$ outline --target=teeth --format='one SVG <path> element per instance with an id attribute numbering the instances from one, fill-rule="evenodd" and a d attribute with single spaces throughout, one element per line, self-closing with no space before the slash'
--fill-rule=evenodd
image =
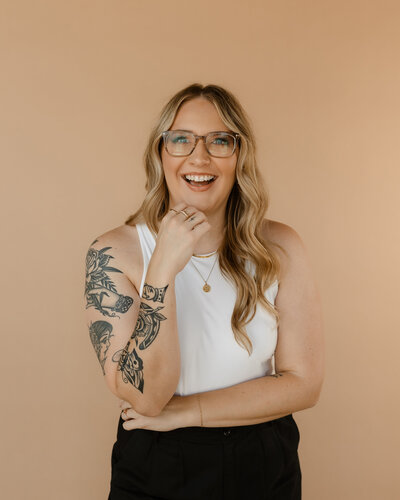
<path id="1" fill-rule="evenodd" d="M 190 175 L 185 175 L 185 178 L 189 180 L 192 180 L 197 182 L 208 181 L 215 178 L 213 177 L 215 176 L 202 175 L 204 176 Z"/>

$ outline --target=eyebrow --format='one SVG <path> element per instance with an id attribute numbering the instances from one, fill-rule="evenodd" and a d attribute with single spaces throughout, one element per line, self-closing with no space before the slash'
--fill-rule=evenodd
<path id="1" fill-rule="evenodd" d="M 171 129 L 171 131 L 179 131 L 193 133 L 191 134 L 197 135 L 194 131 L 190 130 L 183 129 L 177 128 L 179 129 Z M 211 131 L 204 135 L 207 135 L 211 133 L 222 132 L 228 133 L 232 133 L 232 131 L 222 130 L 214 130 L 216 131 Z"/>

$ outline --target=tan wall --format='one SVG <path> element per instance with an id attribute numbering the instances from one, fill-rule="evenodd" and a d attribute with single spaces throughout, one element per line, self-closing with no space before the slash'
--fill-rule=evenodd
<path id="1" fill-rule="evenodd" d="M 106 388 L 88 334 L 83 314 L 84 257 L 92 238 L 120 224 L 137 208 L 144 194 L 144 176 L 141 160 L 148 132 L 163 103 L 177 90 L 192 82 L 221 84 L 234 91 L 251 116 L 259 143 L 259 159 L 271 197 L 269 217 L 289 224 L 299 232 L 310 251 L 323 300 L 327 358 L 326 379 L 318 406 L 295 414 L 301 433 L 300 451 L 304 500 L 392 500 L 400 498 L 398 470 L 399 431 L 398 426 L 400 242 L 399 234 L 400 132 L 399 1 L 257 1 L 207 0 L 203 2 L 126 0 L 2 0 L 0 21 L 1 73 L 0 87 L 2 192 L 2 344 L 2 497 L 15 500 L 105 500 L 108 489 L 111 451 L 119 412 L 116 398 Z"/>

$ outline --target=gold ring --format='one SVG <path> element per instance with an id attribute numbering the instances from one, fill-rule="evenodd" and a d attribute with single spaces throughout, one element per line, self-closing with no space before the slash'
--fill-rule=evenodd
<path id="1" fill-rule="evenodd" d="M 170 211 L 174 211 L 174 212 L 178 213 L 178 211 L 172 208 L 171 207 Z"/>
<path id="2" fill-rule="evenodd" d="M 181 210 L 180 212 L 184 214 L 185 214 L 186 218 L 187 218 L 191 217 L 184 211 L 186 210 Z"/>

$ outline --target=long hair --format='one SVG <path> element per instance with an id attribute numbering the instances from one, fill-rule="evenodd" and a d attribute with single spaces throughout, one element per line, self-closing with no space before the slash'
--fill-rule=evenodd
<path id="1" fill-rule="evenodd" d="M 279 284 L 281 267 L 278 256 L 271 248 L 275 245 L 285 252 L 281 246 L 264 238 L 262 232 L 263 219 L 268 207 L 268 196 L 256 159 L 256 145 L 249 118 L 235 96 L 227 90 L 217 85 L 203 85 L 194 83 L 176 93 L 166 104 L 160 113 L 158 121 L 151 131 L 143 159 L 147 178 L 145 186 L 147 193 L 140 208 L 126 220 L 125 224 L 132 226 L 139 222 L 146 222 L 153 233 L 157 234 L 161 220 L 167 212 L 169 205 L 169 193 L 165 179 L 161 160 L 162 132 L 170 129 L 177 113 L 183 103 L 197 97 L 207 98 L 215 107 L 225 125 L 232 131 L 240 134 L 238 155 L 236 167 L 236 180 L 228 199 L 225 214 L 225 234 L 218 251 L 221 272 L 236 288 L 237 296 L 231 319 L 231 325 L 236 342 L 251 355 L 252 345 L 244 326 L 254 318 L 258 301 L 275 319 L 279 325 L 279 313 L 275 305 L 270 303 L 265 296 L 265 292 L 277 279 Z M 254 275 L 248 272 L 246 261 L 253 265 Z"/>

